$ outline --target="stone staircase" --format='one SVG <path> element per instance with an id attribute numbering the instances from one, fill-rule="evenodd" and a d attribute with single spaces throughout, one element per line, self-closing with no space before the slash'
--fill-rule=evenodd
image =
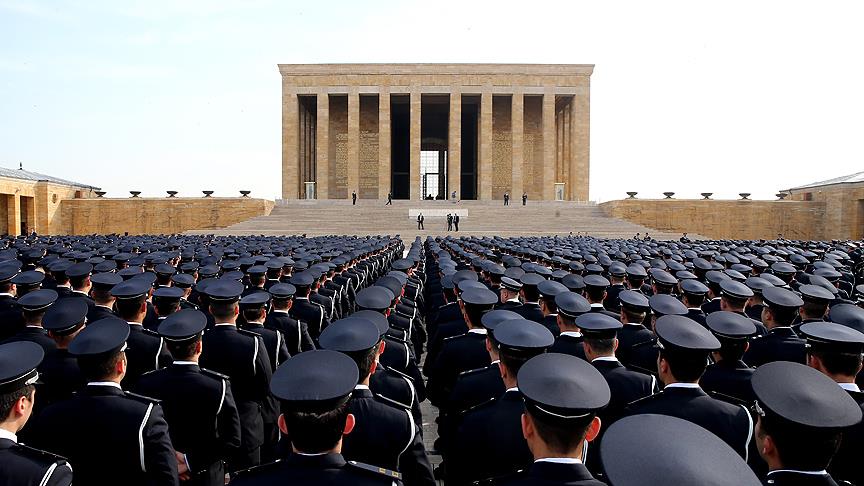
<path id="1" fill-rule="evenodd" d="M 446 213 L 458 213 L 460 217 L 460 230 L 458 235 L 495 236 L 567 235 L 580 233 L 602 238 L 631 238 L 637 233 L 649 233 L 654 239 L 678 239 L 680 234 L 658 232 L 631 222 L 606 216 L 600 207 L 590 203 L 531 201 L 525 207 L 518 203 L 507 207 L 500 201 L 394 201 L 392 206 L 385 206 L 384 201 L 372 200 L 358 200 L 357 205 L 352 207 L 350 200 L 333 200 L 311 201 L 280 201 L 269 215 L 256 217 L 218 230 L 192 231 L 188 233 L 227 235 L 279 235 L 306 234 L 310 236 L 336 234 L 360 235 L 377 234 L 400 234 L 403 238 L 446 235 Z M 425 218 L 425 230 L 417 231 L 416 216 L 421 211 Z"/>

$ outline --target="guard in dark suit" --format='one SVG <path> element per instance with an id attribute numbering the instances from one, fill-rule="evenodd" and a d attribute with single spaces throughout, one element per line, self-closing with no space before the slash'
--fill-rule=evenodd
<path id="1" fill-rule="evenodd" d="M 358 382 L 359 374 L 355 362 L 345 355 L 334 351 L 316 350 L 297 355 L 279 367 L 273 377 L 272 392 L 280 400 L 282 413 L 279 418 L 279 427 L 296 452 L 277 462 L 240 472 L 231 482 L 232 486 L 273 486 L 287 484 L 317 486 L 324 484 L 352 486 L 401 486 L 401 475 L 397 472 L 360 463 L 347 462 L 342 453 L 343 437 L 350 436 L 356 423 L 354 417 L 349 414 L 349 401 Z"/>
<path id="2" fill-rule="evenodd" d="M 125 392 L 119 386 L 126 370 L 125 347 L 130 332 L 129 326 L 119 319 L 104 319 L 87 325 L 70 344 L 70 352 L 78 358 L 79 365 L 89 384 L 73 398 L 51 405 L 41 414 L 33 432 L 34 440 L 39 446 L 68 458 L 73 465 L 76 484 L 99 485 L 116 484 L 118 477 L 126 485 L 178 485 L 178 460 L 172 447 L 162 409 L 158 402 L 150 398 Z"/>
<path id="3" fill-rule="evenodd" d="M 722 441 L 702 427 L 682 419 L 664 415 L 647 414 L 626 417 L 607 428 L 599 453 L 606 479 L 615 486 L 640 486 L 648 484 L 691 485 L 723 484 L 747 486 L 758 486 L 762 484 L 746 462 Z"/>
<path id="4" fill-rule="evenodd" d="M 482 328 L 481 321 L 482 314 L 491 309 L 497 301 L 495 294 L 489 290 L 472 288 L 462 292 L 460 304 L 463 310 L 469 330 L 465 334 L 445 340 L 441 351 L 428 371 L 427 392 L 429 398 L 433 405 L 439 406 L 448 398 L 458 376 L 461 372 L 489 365 L 490 360 L 486 348 L 486 330 Z"/>
<path id="5" fill-rule="evenodd" d="M 244 286 L 238 281 L 219 279 L 206 287 L 210 310 L 215 319 L 216 324 L 204 334 L 200 365 L 229 377 L 241 424 L 241 446 L 235 457 L 228 461 L 228 471 L 234 471 L 260 463 L 261 447 L 269 433 L 263 429 L 265 417 L 273 413 L 273 406 L 269 399 L 268 387 L 272 373 L 268 354 L 262 338 L 254 333 L 238 329 L 235 323 L 239 310 L 238 302 Z"/>
<path id="6" fill-rule="evenodd" d="M 552 280 L 543 280 L 537 287 L 540 297 L 540 307 L 544 317 L 541 323 L 550 330 L 554 336 L 558 336 L 560 332 L 558 324 L 558 308 L 555 302 L 557 295 L 565 292 L 569 293 L 568 288 L 559 282 Z"/>
<path id="7" fill-rule="evenodd" d="M 539 304 L 540 295 L 538 289 L 538 285 L 546 279 L 535 273 L 526 273 L 521 278 L 522 287 L 520 291 L 520 296 L 522 299 L 522 305 L 512 310 L 526 319 L 536 322 L 542 323 L 544 319 L 544 315 Z"/>
<path id="8" fill-rule="evenodd" d="M 79 298 L 85 300 L 91 310 L 95 306 L 95 302 L 89 295 L 92 285 L 90 278 L 94 268 L 92 264 L 85 262 L 80 262 L 71 266 L 66 270 L 66 274 L 69 278 L 72 288 L 72 292 L 65 298 Z"/>
<path id="9" fill-rule="evenodd" d="M 513 311 L 516 312 L 516 309 L 520 308 L 522 304 L 519 299 L 519 295 L 522 287 L 522 283 L 508 276 L 504 276 L 501 280 L 501 290 L 499 296 L 499 304 L 496 305 L 496 309 Z"/>
<path id="10" fill-rule="evenodd" d="M 452 452 L 445 457 L 447 465 L 447 484 L 460 485 L 505 476 L 530 465 L 532 458 L 530 449 L 522 434 L 521 417 L 524 410 L 524 404 L 517 382 L 517 374 L 524 363 L 532 357 L 544 352 L 554 341 L 554 336 L 542 324 L 523 319 L 504 320 L 494 328 L 494 336 L 499 348 L 501 374 L 506 390 L 502 397 L 467 411 L 452 441 Z"/>
<path id="11" fill-rule="evenodd" d="M 79 369 L 77 360 L 68 350 L 69 345 L 85 325 L 88 308 L 85 302 L 80 299 L 62 299 L 50 307 L 43 318 L 43 326 L 56 344 L 56 348 L 47 354 L 39 367 L 41 384 L 39 388 L 40 398 L 36 408 L 40 411 L 49 405 L 72 397 L 74 392 L 86 385 L 86 380 Z"/>
<path id="12" fill-rule="evenodd" d="M 600 486 L 604 484 L 594 478 L 584 465 L 585 453 L 584 443 L 594 441 L 600 430 L 601 422 L 595 414 L 609 402 L 610 394 L 608 386 L 600 373 L 585 361 L 571 356 L 554 353 L 545 353 L 532 358 L 522 366 L 518 374 L 519 387 L 524 400 L 524 410 L 520 418 L 524 438 L 535 462 L 521 472 L 495 483 L 510 486 L 544 485 Z M 550 451 L 546 455 L 539 451 Z"/>
<path id="13" fill-rule="evenodd" d="M 627 289 L 624 282 L 627 272 L 627 266 L 620 262 L 615 261 L 609 265 L 608 270 L 610 285 L 606 290 L 606 297 L 603 302 L 603 307 L 608 310 L 616 313 L 620 311 L 620 303 L 618 300 L 618 294 L 622 291 Z"/>
<path id="14" fill-rule="evenodd" d="M 327 312 L 320 304 L 310 301 L 310 294 L 312 286 L 315 280 L 313 276 L 305 272 L 301 272 L 291 276 L 290 283 L 295 286 L 296 292 L 294 298 L 294 302 L 290 310 L 290 316 L 307 324 L 310 335 L 315 343 L 322 330 L 328 326 L 330 321 L 327 317 Z"/>
<path id="15" fill-rule="evenodd" d="M 361 318 L 349 317 L 332 323 L 320 336 L 320 344 L 323 349 L 342 352 L 351 357 L 359 367 L 358 382 L 353 392 L 349 407 L 350 412 L 356 419 L 355 429 L 343 441 L 342 453 L 347 460 L 353 460 L 400 471 L 407 484 L 435 485 L 434 478 L 421 438 L 418 425 L 414 422 L 413 415 L 407 410 L 393 407 L 377 399 L 370 388 L 370 375 L 375 371 L 381 338 L 378 327 L 372 322 Z"/>
<path id="16" fill-rule="evenodd" d="M 48 486 L 70 486 L 72 479 L 72 470 L 64 458 L 36 449 L 19 444 L 17 435 L 25 425 L 31 415 L 36 391 L 33 384 L 37 381 L 39 375 L 36 369 L 44 355 L 42 348 L 35 343 L 23 341 L 0 345 L 0 401 L 3 405 L 0 409 L 0 485 L 5 486 L 31 485 Z"/>
<path id="17" fill-rule="evenodd" d="M 759 453 L 768 465 L 766 484 L 779 486 L 820 485 L 838 485 L 826 470 L 830 466 L 843 430 L 860 424 L 862 417 L 861 407 L 849 394 L 830 378 L 816 370 L 797 363 L 779 361 L 765 364 L 756 369 L 752 378 L 752 386 L 757 399 L 755 409 L 757 420 L 754 436 Z M 797 452 L 780 454 L 780 450 Z M 790 428 L 797 433 L 789 433 Z M 860 464 L 856 468 L 860 473 Z"/>
<path id="18" fill-rule="evenodd" d="M 604 308 L 603 303 L 606 297 L 606 290 L 610 285 L 609 280 L 599 275 L 593 274 L 586 276 L 583 280 L 585 286 L 584 297 L 588 300 L 591 307 L 590 312 L 599 312 L 614 317 L 618 314 L 609 311 Z M 619 301 L 620 299 L 620 291 L 619 293 Z"/>
<path id="19" fill-rule="evenodd" d="M 43 317 L 48 308 L 54 304 L 58 297 L 57 292 L 53 290 L 45 289 L 38 289 L 29 293 L 18 300 L 18 305 L 21 309 L 25 326 L 16 334 L 4 342 L 23 341 L 31 341 L 41 346 L 46 354 L 56 349 L 56 345 L 54 341 L 43 327 L 42 322 Z"/>
<path id="20" fill-rule="evenodd" d="M 202 349 L 201 335 L 207 323 L 206 316 L 197 310 L 186 309 L 168 316 L 160 325 L 158 330 L 175 360 L 169 367 L 147 373 L 140 378 L 138 388 L 141 393 L 159 400 L 164 411 L 174 449 L 181 455 L 188 471 L 184 474 L 189 478 L 181 484 L 192 486 L 224 486 L 225 472 L 224 463 L 241 445 L 241 432 L 238 412 L 227 376 L 200 368 L 198 362 Z"/>
<path id="21" fill-rule="evenodd" d="M 619 343 L 616 356 L 624 366 L 632 367 L 635 361 L 635 354 L 639 347 L 646 345 L 654 340 L 654 334 L 642 325 L 650 308 L 648 298 L 638 292 L 630 290 L 620 292 L 619 298 L 622 308 L 620 319 L 623 325 L 622 329 L 618 331 L 617 336 Z"/>
<path id="22" fill-rule="evenodd" d="M 145 373 L 168 366 L 172 360 L 170 355 L 164 345 L 163 339 L 155 332 L 144 328 L 143 323 L 147 310 L 147 304 L 146 299 L 152 287 L 144 278 L 134 278 L 118 284 L 111 289 L 116 301 L 117 312 L 120 319 L 126 321 L 130 326 L 129 350 L 126 354 L 129 361 L 129 367 L 125 375 L 123 385 L 128 389 L 135 390 L 138 378 Z M 112 321 L 117 318 L 106 318 Z"/>
<path id="23" fill-rule="evenodd" d="M 591 311 L 591 306 L 585 298 L 578 294 L 569 291 L 559 293 L 555 299 L 558 311 L 557 322 L 559 329 L 559 333 L 554 344 L 549 350 L 551 352 L 567 354 L 585 359 L 585 352 L 582 344 L 583 340 L 583 336 L 574 322 L 578 317 Z"/>
<path id="24" fill-rule="evenodd" d="M 655 414 L 668 415 L 688 420 L 711 431 L 731 447 L 746 461 L 752 435 L 752 418 L 745 408 L 720 401 L 709 396 L 698 386 L 698 380 L 704 372 L 709 352 L 720 349 L 720 343 L 709 331 L 686 317 L 674 315 L 667 315 L 658 319 L 655 326 L 660 350 L 658 361 L 659 376 L 665 387 L 662 392 L 632 403 L 628 408 L 630 414 Z"/>
<path id="25" fill-rule="evenodd" d="M 796 294 L 789 290 L 777 287 L 763 289 L 763 299 L 767 307 L 763 312 L 764 323 L 768 329 L 767 335 L 753 339 L 748 350 L 742 360 L 750 366 L 758 367 L 766 363 L 776 361 L 790 361 L 804 364 L 806 359 L 806 343 L 795 334 L 791 327 L 797 315 L 798 309 L 803 304 L 803 300 Z"/>
<path id="26" fill-rule="evenodd" d="M 757 333 L 756 328 L 748 317 L 737 313 L 726 311 L 717 311 L 707 317 L 706 324 L 708 328 L 721 344 L 720 349 L 712 353 L 713 363 L 709 365 L 699 381 L 701 387 L 707 392 L 713 392 L 732 397 L 745 403 L 751 403 L 755 400 L 750 383 L 751 376 L 754 370 L 741 360 L 749 345 L 749 341 Z"/>
<path id="27" fill-rule="evenodd" d="M 695 279 L 686 279 L 680 283 L 680 288 L 682 292 L 681 297 L 682 302 L 687 308 L 687 317 L 703 326 L 706 326 L 706 314 L 701 307 L 709 290 L 703 283 Z"/>
<path id="28" fill-rule="evenodd" d="M 835 323 L 820 322 L 803 324 L 798 332 L 806 339 L 808 346 L 808 364 L 832 379 L 852 397 L 864 412 L 864 395 L 855 383 L 855 377 L 862 369 L 862 352 L 864 352 L 864 334 L 852 328 Z M 860 453 L 864 448 L 864 421 L 844 430 L 839 448 L 831 461 L 828 471 L 836 481 L 847 481 L 853 484 L 864 484 L 864 471 L 860 464 Z"/>
<path id="29" fill-rule="evenodd" d="M 282 332 L 288 354 L 294 355 L 314 349 L 315 345 L 309 333 L 307 323 L 291 318 L 290 313 L 296 288 L 290 284 L 278 283 L 271 286 L 269 291 L 273 298 L 273 305 L 271 310 L 264 322 L 266 328 Z"/>

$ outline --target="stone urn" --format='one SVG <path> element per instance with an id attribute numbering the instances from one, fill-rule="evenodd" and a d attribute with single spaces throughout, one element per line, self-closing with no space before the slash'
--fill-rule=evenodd
<path id="1" fill-rule="evenodd" d="M 213 196 L 211 195 L 215 192 L 211 190 L 205 190 L 201 192 L 203 193 L 205 198 L 208 198 Z"/>
<path id="2" fill-rule="evenodd" d="M 741 199 L 744 200 L 749 200 L 748 197 L 752 194 L 750 193 L 739 193 L 739 196 L 741 196 Z"/>
<path id="3" fill-rule="evenodd" d="M 779 200 L 785 200 L 785 198 L 789 195 L 786 193 L 778 193 L 775 195 L 778 199 Z"/>
<path id="4" fill-rule="evenodd" d="M 138 198 L 141 193 L 141 191 L 129 191 L 131 195 L 132 198 Z"/>
<path id="5" fill-rule="evenodd" d="M 704 197 L 703 198 L 703 199 L 708 200 L 710 199 L 713 194 L 713 193 L 708 192 L 704 192 L 699 194 Z"/>
<path id="6" fill-rule="evenodd" d="M 178 191 L 174 191 L 173 190 L 169 191 L 166 191 L 168 195 L 169 198 L 175 198 L 178 193 Z"/>
<path id="7" fill-rule="evenodd" d="M 674 197 L 675 192 L 664 192 L 663 195 L 664 195 L 666 199 L 672 199 L 673 195 Z"/>
<path id="8" fill-rule="evenodd" d="M 627 198 L 632 199 L 636 199 L 636 195 L 639 193 L 634 191 L 629 191 L 625 193 L 630 197 Z"/>
<path id="9" fill-rule="evenodd" d="M 249 190 L 240 190 L 241 197 L 248 198 L 251 191 Z"/>
<path id="10" fill-rule="evenodd" d="M 107 195 L 107 192 L 105 191 L 95 191 L 97 198 L 103 198 L 106 193 Z"/>

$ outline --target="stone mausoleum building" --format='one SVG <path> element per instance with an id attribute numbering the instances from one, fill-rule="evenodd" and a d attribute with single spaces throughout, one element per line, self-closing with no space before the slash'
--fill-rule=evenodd
<path id="1" fill-rule="evenodd" d="M 517 201 L 525 191 L 532 200 L 588 201 L 589 191 L 589 93 L 593 65 L 537 64 L 279 64 L 282 81 L 282 199 L 348 199 L 354 190 L 361 199 L 384 199 L 390 191 L 395 199 L 449 199 L 454 191 L 458 199 L 501 199 L 506 191 Z"/>

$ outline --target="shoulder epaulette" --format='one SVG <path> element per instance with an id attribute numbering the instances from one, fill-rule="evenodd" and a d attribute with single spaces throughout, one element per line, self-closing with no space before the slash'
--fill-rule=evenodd
<path id="1" fill-rule="evenodd" d="M 632 371 L 644 374 L 651 376 L 657 376 L 659 372 L 635 365 L 631 364 L 625 364 L 625 368 Z"/>
<path id="2" fill-rule="evenodd" d="M 411 410 L 412 406 L 398 401 L 383 395 L 379 393 L 374 393 L 375 398 L 383 402 L 388 405 L 394 406 L 401 409 L 407 410 Z"/>
<path id="3" fill-rule="evenodd" d="M 237 329 L 238 333 L 243 334 L 250 337 L 256 338 L 260 338 L 261 336 L 257 333 L 256 332 L 245 329 L 240 328 L 238 327 Z"/>
<path id="4" fill-rule="evenodd" d="M 412 379 L 409 375 L 391 367 L 386 367 L 383 365 L 379 365 L 382 369 L 395 374 L 401 377 L 406 378 L 410 380 Z"/>
<path id="5" fill-rule="evenodd" d="M 478 374 L 488 369 L 488 367 L 480 367 L 482 368 L 478 368 L 460 372 L 458 376 L 461 377 L 469 376 L 473 375 Z"/>
<path id="6" fill-rule="evenodd" d="M 204 368 L 200 368 L 201 373 L 208 376 L 218 379 L 222 380 L 226 380 L 230 381 L 230 377 L 221 373 Z"/>
<path id="7" fill-rule="evenodd" d="M 629 403 L 626 407 L 628 409 L 638 405 L 644 402 L 647 402 L 655 398 L 662 396 L 663 392 L 662 390 L 657 393 L 640 398 Z"/>
<path id="8" fill-rule="evenodd" d="M 347 465 L 353 468 L 375 474 L 382 475 L 390 479 L 397 480 L 401 481 L 402 475 L 398 472 L 387 469 L 358 462 L 354 461 L 347 461 Z"/>
<path id="9" fill-rule="evenodd" d="M 238 477 L 242 475 L 247 475 L 265 471 L 279 464 L 281 460 L 277 460 L 271 463 L 263 464 L 249 468 L 237 471 L 232 474 L 233 477 Z"/>
<path id="10" fill-rule="evenodd" d="M 746 401 L 736 397 L 715 391 L 707 391 L 707 394 L 713 398 L 730 404 L 743 406 L 746 408 L 752 404 Z"/>
<path id="11" fill-rule="evenodd" d="M 470 413 L 494 404 L 498 400 L 495 398 L 490 398 L 490 399 L 470 407 L 461 411 L 460 414 L 464 416 Z"/>
<path id="12" fill-rule="evenodd" d="M 125 396 L 140 402 L 148 404 L 155 404 L 157 405 L 161 403 L 161 401 L 157 399 L 143 395 L 131 392 L 126 391 Z"/>
<path id="13" fill-rule="evenodd" d="M 54 463 L 63 464 L 67 464 L 67 458 L 54 454 L 50 452 L 35 448 L 19 443 L 16 448 L 16 452 L 27 457 L 39 462 L 50 464 Z"/>
<path id="14" fill-rule="evenodd" d="M 161 339 L 161 335 L 157 332 L 146 328 L 143 329 L 144 334 L 145 334 L 156 337 Z"/>
<path id="15" fill-rule="evenodd" d="M 461 335 L 451 336 L 447 337 L 442 340 L 442 342 L 446 342 L 454 340 L 458 338 L 460 338 L 466 335 L 467 334 L 459 334 Z"/>

